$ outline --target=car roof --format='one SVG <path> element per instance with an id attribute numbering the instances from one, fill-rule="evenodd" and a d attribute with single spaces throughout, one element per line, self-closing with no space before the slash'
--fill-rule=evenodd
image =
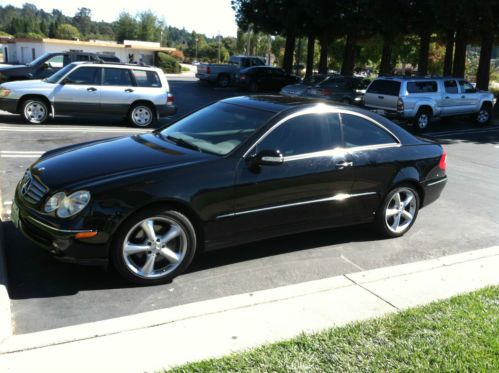
<path id="1" fill-rule="evenodd" d="M 113 62 L 98 62 L 80 61 L 72 62 L 72 64 L 80 66 L 81 65 L 96 67 L 101 67 L 124 68 L 136 68 L 155 71 L 160 70 L 159 68 L 152 66 L 136 64 L 132 64 Z"/>
<path id="2" fill-rule="evenodd" d="M 446 79 L 459 80 L 463 80 L 464 78 L 455 77 L 449 76 L 381 76 L 376 79 L 377 80 L 385 80 L 400 81 L 419 80 L 417 81 L 426 80 L 439 80 Z"/>

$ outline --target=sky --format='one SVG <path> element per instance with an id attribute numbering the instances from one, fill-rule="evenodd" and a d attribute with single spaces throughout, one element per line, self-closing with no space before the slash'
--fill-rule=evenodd
<path id="1" fill-rule="evenodd" d="M 234 12 L 231 7 L 231 0 L 142 0 L 138 1 L 128 0 L 69 0 L 64 1 L 58 0 L 1 0 L 0 4 L 4 6 L 9 4 L 20 7 L 26 2 L 34 4 L 38 8 L 50 12 L 55 8 L 61 10 L 66 16 L 73 16 L 79 7 L 85 7 L 91 9 L 92 20 L 97 21 L 103 20 L 109 22 L 116 20 L 121 11 L 126 11 L 132 14 L 151 9 L 156 16 L 164 19 L 167 25 L 183 28 L 212 36 L 219 34 L 226 36 L 236 36 L 237 27 Z"/>

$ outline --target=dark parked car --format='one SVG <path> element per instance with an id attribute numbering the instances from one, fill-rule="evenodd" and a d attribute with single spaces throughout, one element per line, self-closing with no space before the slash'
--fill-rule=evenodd
<path id="1" fill-rule="evenodd" d="M 354 104 L 361 105 L 363 96 L 365 93 L 366 89 L 370 82 L 369 80 L 361 77 L 348 77 L 338 76 L 336 77 L 331 77 L 324 80 L 315 86 L 309 88 L 304 92 L 303 96 L 308 97 L 325 99 L 340 102 L 347 104 Z"/>
<path id="2" fill-rule="evenodd" d="M 236 75 L 236 85 L 242 88 L 247 89 L 252 92 L 265 91 L 280 91 L 284 86 L 300 82 L 300 78 L 294 75 L 289 75 L 285 73 L 285 71 L 279 68 L 266 66 L 256 66 L 243 69 Z"/>
<path id="3" fill-rule="evenodd" d="M 309 87 L 314 86 L 327 79 L 331 77 L 338 76 L 340 75 L 336 74 L 316 74 L 306 78 L 300 82 L 295 84 L 291 84 L 286 86 L 281 89 L 280 93 L 287 96 L 302 96 Z"/>
<path id="4" fill-rule="evenodd" d="M 109 55 L 99 54 L 84 52 L 62 52 L 60 53 L 47 53 L 37 58 L 31 62 L 25 65 L 15 65 L 0 68 L 0 83 L 5 82 L 18 80 L 41 79 L 47 78 L 65 66 L 73 62 L 81 61 L 104 62 L 120 62 L 119 58 Z"/>
<path id="5" fill-rule="evenodd" d="M 373 223 L 384 237 L 398 237 L 407 232 L 415 222 L 419 209 L 437 200 L 446 183 L 446 153 L 439 144 L 415 137 L 385 118 L 359 108 L 329 105 L 305 99 L 280 96 L 252 96 L 226 99 L 199 110 L 162 129 L 146 134 L 90 142 L 49 151 L 31 166 L 17 186 L 12 211 L 12 220 L 26 236 L 60 258 L 71 261 L 112 263 L 125 278 L 140 284 L 163 283 L 185 271 L 196 253 L 292 233 L 363 223 Z"/>

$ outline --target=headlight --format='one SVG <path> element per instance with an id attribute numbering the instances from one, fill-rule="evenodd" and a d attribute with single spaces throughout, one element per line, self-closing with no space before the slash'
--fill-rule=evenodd
<path id="1" fill-rule="evenodd" d="M 10 93 L 11 91 L 9 89 L 2 87 L 0 87 L 0 97 L 7 97 Z M 0 75 L 0 81 L 2 80 Z"/>
<path id="2" fill-rule="evenodd" d="M 47 201 L 44 208 L 45 212 L 51 212 L 57 210 L 56 215 L 61 218 L 65 218 L 70 217 L 75 215 L 84 209 L 88 204 L 90 200 L 90 192 L 86 191 L 78 191 L 68 196 L 66 196 L 64 192 L 60 192 L 55 194 Z"/>

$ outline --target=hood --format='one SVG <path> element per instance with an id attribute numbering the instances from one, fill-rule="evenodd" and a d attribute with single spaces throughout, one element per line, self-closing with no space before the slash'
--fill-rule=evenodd
<path id="1" fill-rule="evenodd" d="M 50 86 L 54 86 L 54 84 L 46 82 L 42 80 L 20 80 L 19 81 L 15 81 L 3 83 L 2 82 L 2 86 L 9 89 L 18 89 L 16 88 L 28 89 L 45 88 Z"/>
<path id="2" fill-rule="evenodd" d="M 33 67 L 31 67 L 24 65 L 7 65 L 0 67 L 0 73 L 10 76 L 22 76 L 27 74 L 33 72 Z"/>
<path id="3" fill-rule="evenodd" d="M 99 181 L 110 177 L 123 176 L 133 173 L 139 173 L 164 168 L 179 166 L 211 159 L 215 156 L 180 147 L 163 140 L 157 134 L 145 134 L 140 135 L 102 140 L 62 148 L 47 152 L 36 162 L 31 167 L 31 172 L 52 190 L 67 188 L 74 184 Z"/>

